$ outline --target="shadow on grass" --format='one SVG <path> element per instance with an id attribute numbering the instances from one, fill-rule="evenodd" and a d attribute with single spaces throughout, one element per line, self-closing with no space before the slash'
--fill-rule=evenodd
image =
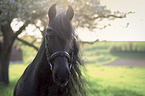
<path id="1" fill-rule="evenodd" d="M 17 82 L 13 81 L 12 82 L 11 81 L 9 85 L 5 85 L 2 83 L 0 83 L 0 96 L 13 96 L 13 91 L 16 83 Z"/>

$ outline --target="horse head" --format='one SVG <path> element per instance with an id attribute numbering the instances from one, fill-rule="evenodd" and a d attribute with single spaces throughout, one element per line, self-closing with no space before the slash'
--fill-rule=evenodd
<path id="1" fill-rule="evenodd" d="M 60 86 L 66 86 L 69 81 L 71 77 L 71 72 L 70 72 L 72 64 L 73 56 L 73 34 L 74 36 L 73 28 L 71 23 L 72 17 L 73 19 L 74 13 L 73 9 L 70 5 L 68 8 L 67 12 L 63 13 L 57 14 L 56 9 L 56 4 L 55 4 L 51 6 L 48 12 L 49 19 L 49 23 L 47 27 L 45 38 L 45 47 L 47 59 L 48 62 L 52 71 L 52 73 L 53 79 L 56 84 Z"/>

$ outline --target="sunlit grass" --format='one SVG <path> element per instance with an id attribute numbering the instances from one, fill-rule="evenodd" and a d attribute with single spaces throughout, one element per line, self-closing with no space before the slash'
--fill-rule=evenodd
<path id="1" fill-rule="evenodd" d="M 85 79 L 90 82 L 90 86 L 88 87 L 87 88 L 87 96 L 145 96 L 145 90 L 144 92 L 145 86 L 145 68 L 137 67 L 106 67 L 102 66 L 98 67 L 97 65 L 93 64 L 90 64 L 86 65 L 87 72 L 87 76 L 89 76 Z M 26 67 L 26 65 L 10 65 L 10 83 L 9 87 L 7 86 L 1 85 L 0 88 L 0 96 L 12 96 L 14 87 L 16 82 L 23 72 Z"/>
<path id="2" fill-rule="evenodd" d="M 88 96 L 145 96 L 145 90 L 144 92 L 145 86 L 145 75 L 144 77 L 145 72 L 145 68 L 126 67 L 98 67 L 95 65 L 87 65 L 88 74 L 90 83 L 91 83 L 90 92 Z M 92 93 L 91 90 L 94 90 Z"/>
<path id="3" fill-rule="evenodd" d="M 12 64 L 11 66 L 10 64 L 9 71 L 10 84 L 11 85 L 7 86 L 3 84 L 0 84 L 0 96 L 13 96 L 13 93 L 14 87 L 17 81 L 20 77 L 26 67 L 26 65 L 20 64 Z"/>
<path id="4" fill-rule="evenodd" d="M 12 64 L 14 65 L 10 65 L 9 72 L 10 70 L 9 74 L 10 72 L 9 76 L 10 74 L 10 80 L 13 82 L 17 81 L 20 76 L 21 76 L 27 65 L 19 64 Z"/>

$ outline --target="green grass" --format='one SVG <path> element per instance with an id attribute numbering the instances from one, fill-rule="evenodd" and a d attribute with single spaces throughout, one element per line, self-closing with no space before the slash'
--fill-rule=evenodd
<path id="1" fill-rule="evenodd" d="M 97 42 L 99 43 L 95 43 L 91 45 L 90 44 L 86 44 L 82 46 L 82 55 L 83 59 L 85 62 L 85 64 L 93 64 L 102 65 L 102 64 L 110 62 L 116 59 L 116 56 L 112 56 L 114 55 L 110 54 L 110 51 L 111 47 L 115 44 L 112 42 Z"/>
<path id="2" fill-rule="evenodd" d="M 13 96 L 13 93 L 14 87 L 17 81 L 20 77 L 26 67 L 26 65 L 22 64 L 24 65 L 20 64 L 22 65 L 18 64 L 12 64 L 11 66 L 10 64 L 9 71 L 10 84 L 11 85 L 7 86 L 3 84 L 0 84 L 0 96 Z"/>
<path id="3" fill-rule="evenodd" d="M 88 92 L 88 96 L 145 96 L 145 74 L 145 68 L 129 67 L 99 67 L 94 64 L 93 65 L 91 64 L 92 65 L 87 65 L 86 67 L 88 71 L 88 73 L 87 71 L 89 77 L 87 78 L 90 82 L 90 86 L 91 87 L 87 88 Z"/>
<path id="4" fill-rule="evenodd" d="M 139 53 L 110 53 L 111 48 L 115 45 L 120 44 L 118 45 L 129 44 L 130 42 L 99 42 L 92 45 L 88 44 L 83 45 L 82 48 L 82 54 L 81 54 L 85 62 L 87 71 L 86 73 L 87 75 L 86 80 L 90 82 L 88 86 L 86 88 L 87 92 L 87 96 L 145 96 L 145 67 L 106 67 L 101 65 L 106 63 L 114 61 L 117 58 L 145 58 L 145 54 Z M 27 47 L 22 47 L 23 49 L 23 53 L 24 59 L 23 57 L 24 62 L 23 63 L 25 64 L 16 64 L 10 65 L 9 69 L 10 81 L 10 85 L 8 86 L 6 86 L 2 84 L 0 84 L 0 96 L 13 96 L 13 91 L 15 84 L 20 77 L 27 65 L 28 64 L 32 61 L 36 53 L 36 51 L 34 51 L 34 49 Z M 145 42 L 131 42 L 134 44 L 137 46 L 145 45 Z"/>
<path id="5" fill-rule="evenodd" d="M 86 65 L 88 77 L 87 80 L 91 81 L 90 82 L 90 87 L 87 88 L 88 94 L 88 96 L 145 96 L 145 67 L 140 68 L 138 67 L 106 67 L 102 66 L 102 65 L 113 61 L 118 58 L 145 58 L 145 54 L 144 53 L 134 52 L 120 52 L 114 53 L 110 52 L 111 48 L 114 46 L 122 46 L 126 45 L 127 46 L 131 43 L 140 49 L 140 48 L 144 48 L 145 50 L 145 42 L 99 42 L 97 43 L 92 44 L 94 45 L 86 44 L 83 48 L 83 53 L 82 55 Z"/>
<path id="6" fill-rule="evenodd" d="M 99 68 L 96 64 L 90 64 L 86 65 L 87 72 L 87 76 L 86 78 L 90 85 L 87 88 L 87 96 L 145 96 L 145 90 L 144 92 L 145 86 L 145 68 L 133 67 L 104 67 L 100 66 Z M 26 67 L 26 65 L 10 65 L 10 85 L 8 86 L 1 85 L 0 88 L 0 96 L 12 96 L 14 87 L 16 82 L 21 75 L 23 71 Z"/>

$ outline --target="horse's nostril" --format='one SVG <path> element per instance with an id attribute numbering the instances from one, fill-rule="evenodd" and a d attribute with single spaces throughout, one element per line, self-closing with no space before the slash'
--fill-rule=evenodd
<path id="1" fill-rule="evenodd" d="M 69 73 L 62 76 L 61 74 L 59 75 L 60 74 L 55 74 L 55 80 L 58 82 L 62 83 L 62 84 L 67 82 L 69 79 L 69 74 Z"/>

